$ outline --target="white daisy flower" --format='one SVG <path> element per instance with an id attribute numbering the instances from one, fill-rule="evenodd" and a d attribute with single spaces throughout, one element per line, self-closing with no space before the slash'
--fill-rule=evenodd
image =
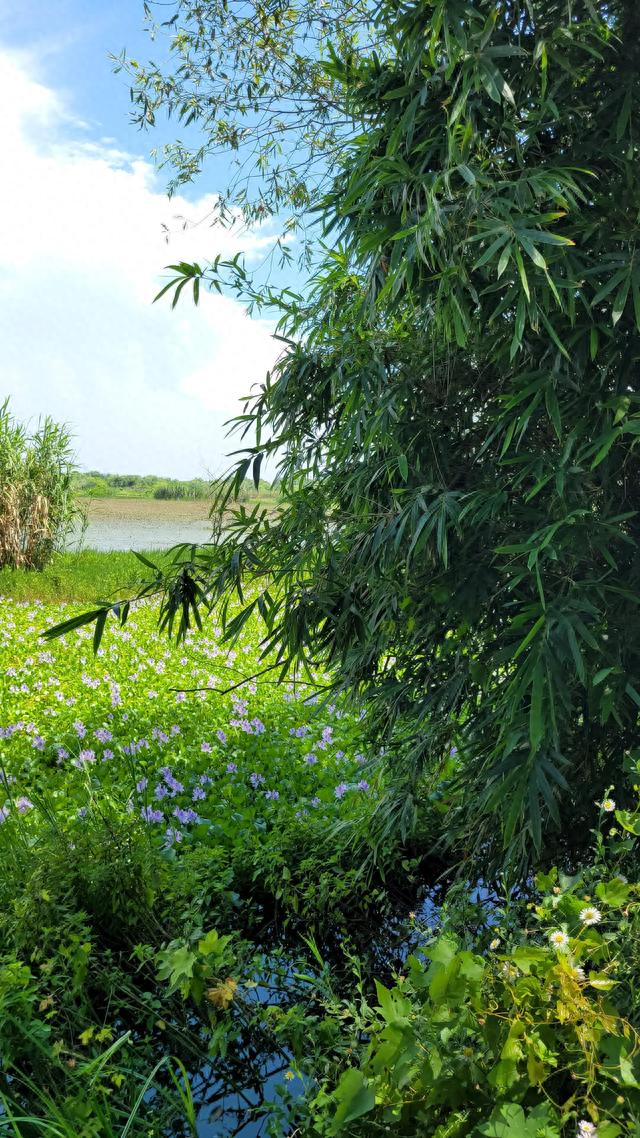
<path id="1" fill-rule="evenodd" d="M 489 950 L 494 951 L 499 947 L 500 943 L 500 942 L 499 938 L 495 938 L 489 943 Z"/>
<path id="2" fill-rule="evenodd" d="M 589 926 L 598 924 L 602 918 L 600 911 L 596 908 L 591 906 L 588 906 L 580 912 L 579 916 L 583 924 Z"/>
<path id="3" fill-rule="evenodd" d="M 578 1134 L 579 1138 L 597 1138 L 597 1128 L 593 1123 L 587 1120 L 580 1120 L 578 1123 Z"/>
<path id="4" fill-rule="evenodd" d="M 566 932 L 559 930 L 554 930 L 549 936 L 549 940 L 553 947 L 560 949 L 565 948 L 569 942 L 569 938 Z"/>
<path id="5" fill-rule="evenodd" d="M 601 808 L 603 811 L 608 813 L 612 812 L 616 809 L 616 805 L 615 801 L 611 798 L 605 798 L 601 804 Z"/>
<path id="6" fill-rule="evenodd" d="M 506 960 L 502 965 L 500 970 L 503 977 L 507 982 L 514 981 L 518 976 L 518 969 Z"/>

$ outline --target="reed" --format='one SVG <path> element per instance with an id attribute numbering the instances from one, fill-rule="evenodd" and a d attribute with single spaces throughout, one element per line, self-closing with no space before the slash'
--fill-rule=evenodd
<path id="1" fill-rule="evenodd" d="M 48 417 L 41 419 L 32 433 L 12 416 L 7 398 L 0 407 L 0 567 L 42 570 L 56 551 L 62 549 L 74 522 L 82 514 L 73 494 L 71 483 L 74 465 L 70 434 L 67 428 Z"/>

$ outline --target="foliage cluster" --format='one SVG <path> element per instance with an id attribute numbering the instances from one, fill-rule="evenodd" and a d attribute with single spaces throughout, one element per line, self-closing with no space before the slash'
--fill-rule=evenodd
<path id="1" fill-rule="evenodd" d="M 364 50 L 384 38 L 375 25 L 371 6 L 363 0 L 304 0 L 296 4 L 263 2 L 229 3 L 225 0 L 177 0 L 172 6 L 144 0 L 147 28 L 155 45 L 154 58 L 143 62 L 124 53 L 115 61 L 115 70 L 126 74 L 131 83 L 132 121 L 141 129 L 151 130 L 168 115 L 181 126 L 181 138 L 152 152 L 171 172 L 170 191 L 197 178 L 219 154 L 230 153 L 227 186 L 216 186 L 217 198 L 210 220 L 212 224 L 263 223 L 274 217 L 281 229 L 273 244 L 284 264 L 292 260 L 289 238 L 302 225 L 304 232 L 320 188 L 327 182 L 351 127 L 336 81 L 324 64 L 335 49 L 349 54 Z M 312 236 L 305 233 L 298 247 L 301 260 L 310 260 L 313 252 Z"/>
<path id="2" fill-rule="evenodd" d="M 526 904 L 525 928 L 511 897 L 503 907 L 494 907 L 481 939 L 455 935 L 455 908 L 448 928 L 424 940 L 418 951 L 409 956 L 393 988 L 376 983 L 377 1000 L 351 1004 L 352 1021 L 367 1042 L 359 1047 L 360 1064 L 346 1068 L 335 1088 L 321 1090 L 312 1106 L 319 1134 L 368 1135 L 391 1128 L 395 1135 L 469 1135 L 502 1138 L 563 1134 L 614 1136 L 636 1128 L 640 1103 L 640 1042 L 633 967 L 629 967 L 639 927 L 637 859 L 632 852 L 633 884 L 623 875 L 640 824 L 640 813 L 616 811 L 617 827 L 610 820 L 616 803 L 609 801 L 606 839 L 599 833 L 595 860 L 571 878 L 555 871 L 537 877 L 533 900 Z"/>
<path id="3" fill-rule="evenodd" d="M 332 243 L 309 299 L 280 298 L 285 355 L 237 422 L 246 437 L 255 434 L 226 489 L 231 497 L 251 471 L 258 478 L 264 455 L 278 456 L 284 507 L 275 518 L 243 509 L 201 576 L 193 599 L 212 607 L 251 580 L 264 583 L 244 611 L 258 610 L 285 666 L 330 659 L 342 688 L 365 697 L 399 780 L 381 828 L 414 826 L 423 778 L 448 783 L 447 837 L 473 865 L 504 863 L 521 872 L 541 851 L 564 858 L 587 832 L 590 804 L 621 771 L 624 752 L 635 742 L 640 704 L 637 471 L 640 280 L 637 268 L 638 165 L 638 8 L 625 0 L 551 0 L 498 4 L 491 0 L 422 0 L 379 9 L 387 52 L 336 53 L 327 66 L 345 109 L 362 127 L 346 145 L 321 208 Z M 180 266 L 175 288 L 204 279 L 221 288 L 224 266 Z M 451 771 L 449 744 L 453 724 L 459 729 L 457 762 Z M 240 291 L 250 286 L 235 263 L 231 280 Z M 176 590 L 167 594 L 164 617 L 176 602 Z"/>

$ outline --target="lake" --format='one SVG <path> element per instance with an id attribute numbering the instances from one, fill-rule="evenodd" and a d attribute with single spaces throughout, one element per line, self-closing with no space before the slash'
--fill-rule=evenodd
<path id="1" fill-rule="evenodd" d="M 67 543 L 67 549 L 90 548 L 102 551 L 164 549 L 181 542 L 203 544 L 211 540 L 211 524 L 208 518 L 210 503 L 205 500 L 186 501 L 122 498 L 82 499 L 82 506 L 87 518 L 87 525 L 83 534 L 78 526 Z"/>

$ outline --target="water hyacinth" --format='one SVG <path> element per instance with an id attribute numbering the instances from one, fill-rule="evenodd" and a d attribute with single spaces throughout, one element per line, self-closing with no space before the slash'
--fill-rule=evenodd
<path id="1" fill-rule="evenodd" d="M 218 655 L 238 674 L 259 670 L 260 639 L 244 645 L 233 661 L 210 639 L 191 636 L 179 650 L 156 635 L 152 607 L 143 604 L 124 630 L 114 630 L 102 653 L 78 669 L 76 654 L 57 640 L 44 659 L 32 653 L 27 691 L 21 687 L 26 674 L 19 668 L 0 671 L 0 702 L 5 716 L 0 732 L 12 797 L 1 809 L 0 822 L 27 816 L 44 782 L 48 801 L 53 801 L 61 829 L 86 821 L 88 781 L 97 811 L 119 809 L 132 825 L 143 826 L 147 841 L 172 849 L 178 858 L 186 844 L 201 840 L 197 825 L 202 821 L 235 830 L 232 842 L 265 841 L 274 828 L 294 822 L 299 826 L 316 811 L 341 816 L 375 808 L 376 798 L 369 781 L 361 777 L 360 766 L 366 762 L 356 716 L 338 701 L 332 704 L 330 726 L 306 692 L 253 683 L 243 688 L 243 698 L 213 701 L 205 689 L 192 701 L 175 688 L 222 686 L 210 673 L 209 659 Z M 0 637 L 26 638 L 27 615 L 19 603 L 0 604 Z M 261 809 L 265 831 L 241 820 L 254 817 Z M 42 611 L 38 623 L 54 623 L 62 617 L 58 608 L 50 617 Z M 91 640 L 80 628 L 68 639 L 82 643 Z M 144 682 L 152 671 L 153 685 Z"/>

